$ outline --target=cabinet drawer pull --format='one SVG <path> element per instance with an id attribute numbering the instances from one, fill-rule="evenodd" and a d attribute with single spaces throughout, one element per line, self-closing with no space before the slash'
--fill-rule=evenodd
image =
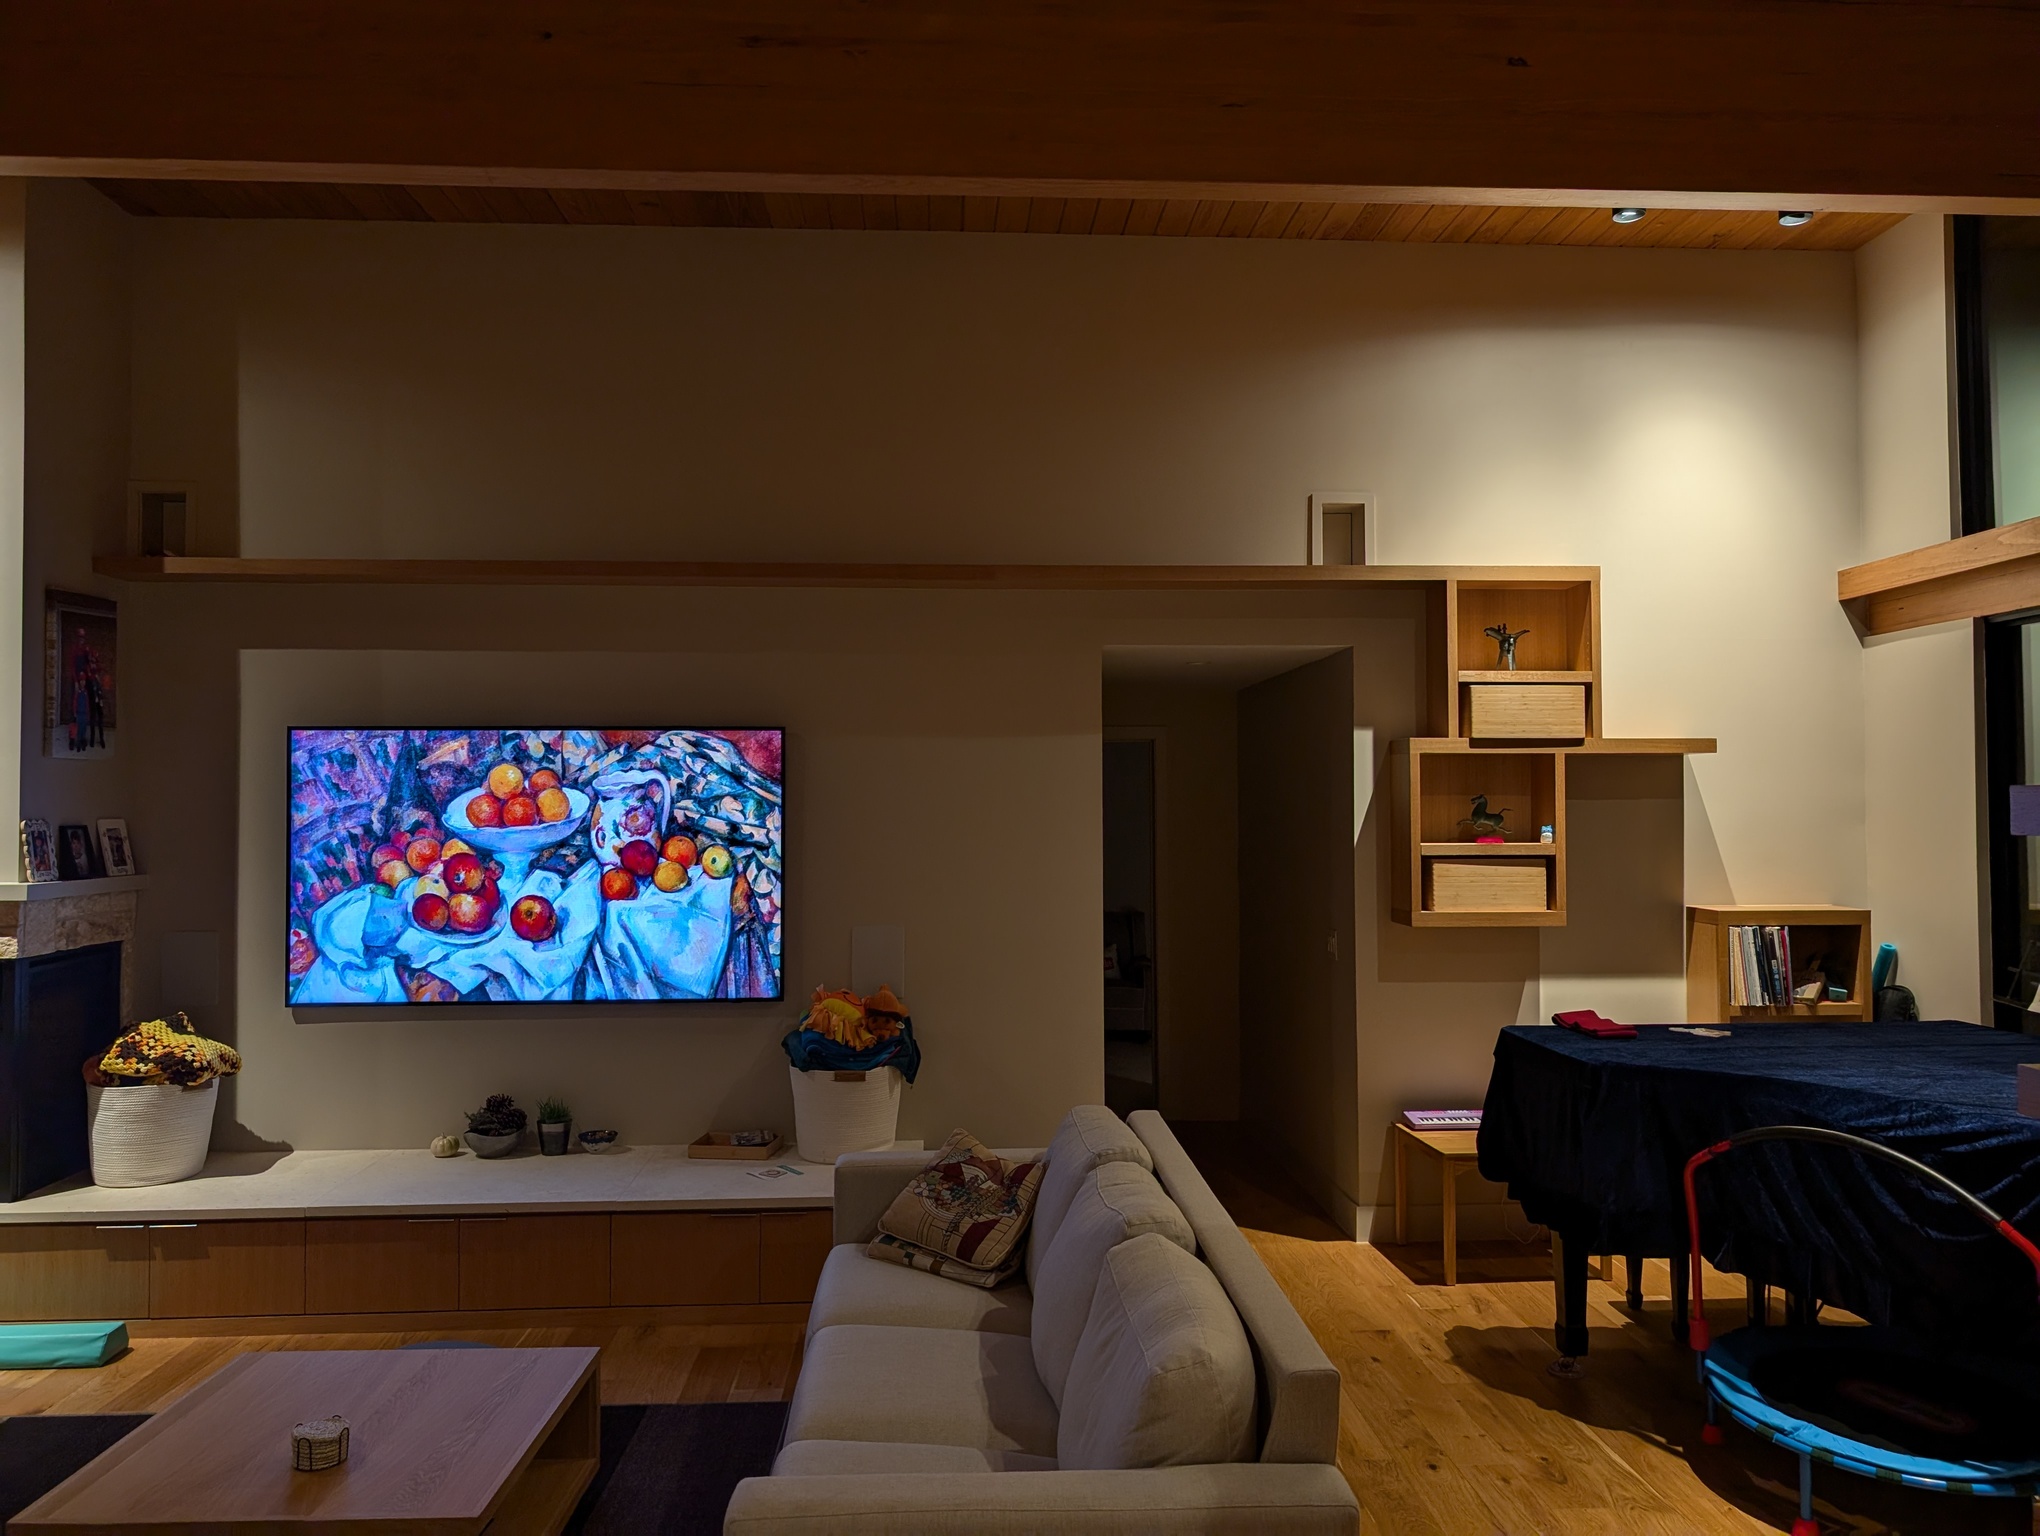
<path id="1" fill-rule="evenodd" d="M 465 1216 L 458 1219 L 464 1222 L 473 1223 L 499 1223 L 507 1221 L 508 1217 L 498 1216 Z"/>
<path id="2" fill-rule="evenodd" d="M 96 1224 L 95 1230 L 140 1230 L 145 1228 L 146 1224 L 142 1223 L 124 1223 L 122 1224 Z"/>
<path id="3" fill-rule="evenodd" d="M 410 1224 L 452 1224 L 460 1218 L 452 1217 L 425 1218 L 412 1217 L 407 1219 Z"/>
<path id="4" fill-rule="evenodd" d="M 176 1229 L 189 1229 L 198 1227 L 199 1222 L 188 1222 L 156 1223 L 147 1224 L 151 1230 Z"/>

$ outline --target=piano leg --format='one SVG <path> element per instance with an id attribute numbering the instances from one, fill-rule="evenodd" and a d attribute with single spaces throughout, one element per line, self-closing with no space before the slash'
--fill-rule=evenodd
<path id="1" fill-rule="evenodd" d="M 1689 1338 L 1690 1289 L 1690 1255 L 1674 1254 L 1670 1263 L 1673 1312 L 1672 1325 L 1673 1336 L 1683 1347 Z"/>
<path id="2" fill-rule="evenodd" d="M 1748 1325 L 1752 1327 L 1767 1327 L 1769 1319 L 1769 1286 L 1765 1283 L 1746 1276 L 1746 1316 Z"/>
<path id="3" fill-rule="evenodd" d="M 1643 1310 L 1644 1300 L 1642 1284 L 1644 1258 L 1640 1255 L 1632 1254 L 1625 1257 L 1626 1290 L 1625 1303 L 1630 1312 L 1639 1313 Z"/>
<path id="4" fill-rule="evenodd" d="M 1555 1342 L 1560 1356 L 1569 1360 L 1584 1356 L 1589 1351 L 1586 1318 L 1588 1244 L 1568 1240 L 1554 1229 L 1551 1236 L 1555 1297 Z"/>

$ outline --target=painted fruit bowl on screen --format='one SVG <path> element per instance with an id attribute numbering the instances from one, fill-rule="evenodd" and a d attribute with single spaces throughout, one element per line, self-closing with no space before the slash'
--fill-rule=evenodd
<path id="1" fill-rule="evenodd" d="M 782 737 L 777 730 L 442 728 L 299 728 L 291 731 L 290 905 L 287 998 L 291 1006 L 447 1003 L 580 1003 L 775 998 L 781 995 Z"/>

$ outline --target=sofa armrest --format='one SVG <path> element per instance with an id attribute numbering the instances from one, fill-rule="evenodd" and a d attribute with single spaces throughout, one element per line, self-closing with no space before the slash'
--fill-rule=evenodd
<path id="1" fill-rule="evenodd" d="M 864 1244 L 878 1236 L 878 1220 L 915 1174 L 927 1166 L 935 1155 L 923 1149 L 846 1153 L 837 1159 L 834 1174 L 834 1242 Z"/>
<path id="2" fill-rule="evenodd" d="M 833 1239 L 836 1244 L 865 1244 L 877 1236 L 879 1219 L 912 1178 L 936 1158 L 933 1150 L 907 1149 L 842 1154 L 837 1160 L 834 1173 L 834 1216 Z M 997 1149 L 991 1149 L 1008 1161 L 1022 1161 L 1039 1157 L 1044 1149 Z"/>
<path id="3" fill-rule="evenodd" d="M 738 1485 L 725 1517 L 723 1536 L 939 1536 L 967 1529 L 976 1536 L 1026 1536 L 1047 1530 L 1084 1536 L 1163 1532 L 1165 1536 L 1355 1536 L 1360 1526 L 1357 1499 L 1336 1468 L 1326 1464 L 1235 1463 L 1141 1470 L 839 1475 L 748 1478 Z"/>

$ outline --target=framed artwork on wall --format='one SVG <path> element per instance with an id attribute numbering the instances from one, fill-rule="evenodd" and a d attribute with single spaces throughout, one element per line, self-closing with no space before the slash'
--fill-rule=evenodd
<path id="1" fill-rule="evenodd" d="M 119 818 L 99 819 L 98 825 L 102 869 L 106 875 L 113 876 L 132 876 L 138 873 L 132 843 L 125 820 Z"/>
<path id="2" fill-rule="evenodd" d="M 60 878 L 57 860 L 55 839 L 49 823 L 41 818 L 27 818 L 21 822 L 21 858 L 23 875 L 29 883 L 40 883 L 54 881 Z"/>
<path id="3" fill-rule="evenodd" d="M 66 880 L 90 879 L 100 874 L 92 830 L 84 824 L 62 824 L 57 829 L 56 847 L 59 878 Z"/>
<path id="4" fill-rule="evenodd" d="M 117 604 L 111 600 L 53 589 L 45 589 L 45 755 L 86 759 L 113 755 L 117 712 Z"/>

